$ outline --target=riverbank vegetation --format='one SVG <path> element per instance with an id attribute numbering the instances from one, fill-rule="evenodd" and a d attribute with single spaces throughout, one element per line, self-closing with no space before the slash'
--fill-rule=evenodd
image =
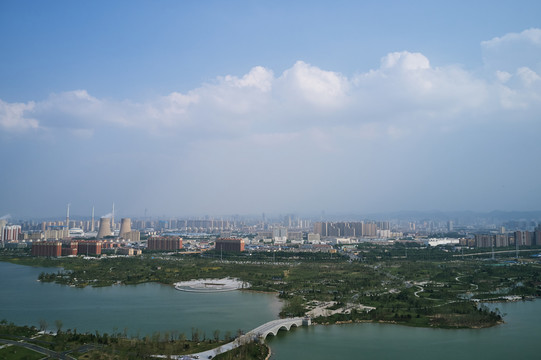
<path id="1" fill-rule="evenodd" d="M 213 358 L 216 360 L 232 360 L 236 359 L 249 360 L 264 360 L 269 356 L 270 350 L 266 344 L 258 342 L 251 342 L 246 344 L 239 347 L 233 349 L 229 351 L 218 355 Z"/>
<path id="2" fill-rule="evenodd" d="M 187 339 L 185 335 L 173 332 L 155 333 L 149 336 L 141 337 L 130 337 L 120 333 L 109 334 L 105 333 L 78 333 L 76 329 L 68 329 L 64 331 L 57 328 L 55 333 L 49 333 L 36 327 L 20 326 L 1 320 L 0 325 L 0 344 L 2 339 L 16 341 L 18 346 L 14 349 L 12 345 L 0 349 L 0 358 L 5 359 L 21 358 L 30 359 L 43 359 L 43 351 L 48 350 L 53 352 L 48 356 L 58 357 L 62 354 L 69 357 L 79 359 L 150 359 L 152 354 L 177 355 L 195 353 L 209 350 L 224 344 L 233 339 L 220 339 L 219 337 L 205 338 L 196 330 L 192 332 L 192 339 Z M 240 353 L 252 354 L 258 352 L 251 348 L 243 349 L 241 346 Z M 254 359 L 264 359 L 265 355 L 261 357 L 247 357 Z M 34 351 L 20 346 L 34 347 Z"/>
<path id="3" fill-rule="evenodd" d="M 329 323 L 359 321 L 379 321 L 397 323 L 413 326 L 454 328 L 472 328 L 493 326 L 503 321 L 500 313 L 479 306 L 479 302 L 525 299 L 541 295 L 541 265 L 537 259 L 527 258 L 519 262 L 511 258 L 483 259 L 459 256 L 446 248 L 423 248 L 416 245 L 398 244 L 391 246 L 364 244 L 359 246 L 357 255 L 346 254 L 287 252 L 239 254 L 207 252 L 203 255 L 161 254 L 148 254 L 141 257 L 125 257 L 86 259 L 81 257 L 52 259 L 29 257 L 24 252 L 5 254 L 0 259 L 19 264 L 58 268 L 40 274 L 39 280 L 79 287 L 156 282 L 167 284 L 201 278 L 235 277 L 252 284 L 251 290 L 275 292 L 285 301 L 280 316 L 300 316 L 310 313 L 315 323 Z M 326 302 L 333 305 L 320 306 Z"/>

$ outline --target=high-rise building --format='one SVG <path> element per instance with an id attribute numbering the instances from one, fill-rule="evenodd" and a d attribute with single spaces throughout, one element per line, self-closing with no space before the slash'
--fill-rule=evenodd
<path id="1" fill-rule="evenodd" d="M 493 245 L 493 238 L 494 237 L 489 234 L 475 234 L 475 247 L 492 247 Z"/>
<path id="2" fill-rule="evenodd" d="M 535 245 L 541 245 L 541 225 L 539 225 L 535 228 L 534 233 L 533 240 Z"/>
<path id="3" fill-rule="evenodd" d="M 516 231 L 514 232 L 515 242 L 520 246 L 531 246 L 532 244 L 532 233 L 528 231 Z"/>
<path id="4" fill-rule="evenodd" d="M 509 238 L 507 234 L 495 234 L 497 235 L 493 235 L 494 239 L 494 243 L 496 247 L 505 247 L 509 246 Z"/>
<path id="5" fill-rule="evenodd" d="M 62 243 L 57 241 L 45 241 L 41 242 L 33 242 L 31 250 L 32 256 L 60 257 L 62 252 Z"/>
<path id="6" fill-rule="evenodd" d="M 74 256 L 78 254 L 78 242 L 76 241 L 64 241 L 63 243 L 62 241 L 61 254 L 63 256 Z"/>
<path id="7" fill-rule="evenodd" d="M 102 243 L 101 241 L 97 241 L 93 240 L 95 241 L 79 241 L 77 244 L 77 253 L 80 255 L 100 255 L 102 250 Z"/>
<path id="8" fill-rule="evenodd" d="M 239 238 L 220 238 L 216 240 L 215 245 L 215 249 L 217 250 L 229 252 L 240 252 L 244 251 L 244 240 Z"/>
<path id="9" fill-rule="evenodd" d="M 8 242 L 13 241 L 18 241 L 21 233 L 21 226 L 19 225 L 5 225 L 7 226 L 3 226 L 1 234 L 1 241 L 3 245 Z"/>
<path id="10" fill-rule="evenodd" d="M 377 227 L 375 223 L 371 222 L 367 223 L 364 223 L 363 226 L 363 236 L 372 237 L 376 236 L 377 234 Z"/>
<path id="11" fill-rule="evenodd" d="M 147 246 L 148 250 L 153 250 L 174 251 L 179 250 L 183 248 L 182 238 L 175 236 L 167 236 L 163 237 L 153 236 L 147 240 Z"/>

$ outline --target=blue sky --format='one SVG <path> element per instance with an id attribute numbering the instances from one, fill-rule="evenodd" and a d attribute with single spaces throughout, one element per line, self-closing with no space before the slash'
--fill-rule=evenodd
<path id="1" fill-rule="evenodd" d="M 114 200 L 121 215 L 138 216 L 146 210 L 156 216 L 210 215 L 266 213 L 372 212 L 404 210 L 538 210 L 541 199 L 539 180 L 541 93 L 541 4 L 536 1 L 458 1 L 445 3 L 430 1 L 319 2 L 207 1 L 1 1 L 0 6 L 0 150 L 5 170 L 0 175 L 4 195 L 0 205 L 0 215 L 41 216 L 62 214 L 69 201 L 74 214 L 87 214 L 93 206 L 105 214 Z"/>

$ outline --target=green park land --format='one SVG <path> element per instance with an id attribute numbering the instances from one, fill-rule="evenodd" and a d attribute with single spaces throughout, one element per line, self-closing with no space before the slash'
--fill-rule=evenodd
<path id="1" fill-rule="evenodd" d="M 493 260 L 489 252 L 478 255 L 457 253 L 445 248 L 425 248 L 413 243 L 384 246 L 367 243 L 358 246 L 355 256 L 344 254 L 294 252 L 226 254 L 207 253 L 200 255 L 147 253 L 140 257 L 125 257 L 93 259 L 73 258 L 33 258 L 23 251 L 2 253 L 0 260 L 25 265 L 58 268 L 41 274 L 38 280 L 80 287 L 153 282 L 168 284 L 193 279 L 234 277 L 250 283 L 252 291 L 275 292 L 285 302 L 280 315 L 286 317 L 313 314 L 312 322 L 323 324 L 350 322 L 383 322 L 422 327 L 453 328 L 483 328 L 499 324 L 504 320 L 498 310 L 490 310 L 482 302 L 530 299 L 541 295 L 541 262 L 524 254 L 519 261 L 513 260 L 514 253 L 503 253 Z M 83 354 L 74 353 L 76 358 L 139 358 L 157 353 L 166 354 L 193 353 L 218 346 L 229 339 L 202 339 L 159 334 L 141 339 L 130 339 L 120 334 L 67 334 L 60 331 L 58 336 L 46 340 L 59 351 L 74 349 L 83 344 L 97 345 Z M 265 358 L 267 349 L 258 343 L 237 351 L 243 351 L 242 358 Z M 30 335 L 17 333 L 18 337 Z M 24 328 L 31 332 L 38 329 Z M 540 249 L 531 249 L 534 254 Z"/>

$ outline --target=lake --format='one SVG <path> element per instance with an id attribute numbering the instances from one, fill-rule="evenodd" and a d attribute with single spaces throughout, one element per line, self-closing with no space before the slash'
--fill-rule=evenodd
<path id="1" fill-rule="evenodd" d="M 245 291 L 234 291 L 218 293 L 194 293 L 178 291 L 172 286 L 150 283 L 126 286 L 122 285 L 96 288 L 89 287 L 77 288 L 50 283 L 42 283 L 36 280 L 41 272 L 53 272 L 57 269 L 24 266 L 0 262 L 0 290 L 0 319 L 5 319 L 20 325 L 32 325 L 39 326 L 39 321 L 43 319 L 49 324 L 49 329 L 53 330 L 56 319 L 63 321 L 63 330 L 76 328 L 79 332 L 86 331 L 93 332 L 97 329 L 100 333 L 125 332 L 132 335 L 146 335 L 158 331 L 164 332 L 174 330 L 184 334 L 190 339 L 192 327 L 206 332 L 207 337 L 211 337 L 214 330 L 219 329 L 223 338 L 226 331 L 231 331 L 233 335 L 240 329 L 247 332 L 263 323 L 277 318 L 282 304 L 274 294 L 260 293 Z"/>
<path id="2" fill-rule="evenodd" d="M 360 359 L 397 359 L 410 360 L 436 359 L 440 360 L 497 359 L 529 359 L 540 358 L 541 310 L 541 301 L 490 304 L 491 307 L 498 307 L 504 314 L 505 324 L 486 329 L 462 329 L 458 330 L 415 328 L 398 325 L 370 323 L 350 324 L 323 326 L 301 327 L 289 332 L 279 332 L 276 337 L 267 337 L 267 343 L 273 351 L 272 359 L 286 360 L 291 359 L 335 359 L 339 358 Z"/>
<path id="3" fill-rule="evenodd" d="M 52 331 L 56 320 L 62 320 L 64 330 L 77 328 L 78 331 L 123 332 L 133 335 L 143 335 L 174 330 L 190 338 L 192 328 L 197 328 L 211 338 L 214 329 L 219 329 L 222 337 L 230 330 L 233 336 L 239 328 L 246 332 L 266 322 L 277 318 L 281 303 L 275 295 L 245 291 L 238 291 L 215 293 L 192 293 L 179 291 L 170 286 L 151 283 L 129 286 L 116 286 L 100 288 L 87 287 L 82 289 L 48 283 L 41 283 L 36 280 L 41 271 L 51 272 L 56 270 L 49 268 L 37 268 L 0 262 L 0 289 L 0 318 L 22 325 L 38 325 L 41 319 L 46 320 Z M 441 359 L 482 359 L 539 358 L 541 331 L 541 301 L 524 302 L 490 304 L 491 307 L 498 307 L 504 315 L 505 324 L 487 329 L 463 330 L 453 330 L 414 328 L 397 325 L 368 323 L 303 327 L 280 333 L 275 337 L 268 337 L 267 341 L 273 352 L 272 359 L 284 360 L 293 359 L 331 359 L 342 358 L 365 359 Z"/>

